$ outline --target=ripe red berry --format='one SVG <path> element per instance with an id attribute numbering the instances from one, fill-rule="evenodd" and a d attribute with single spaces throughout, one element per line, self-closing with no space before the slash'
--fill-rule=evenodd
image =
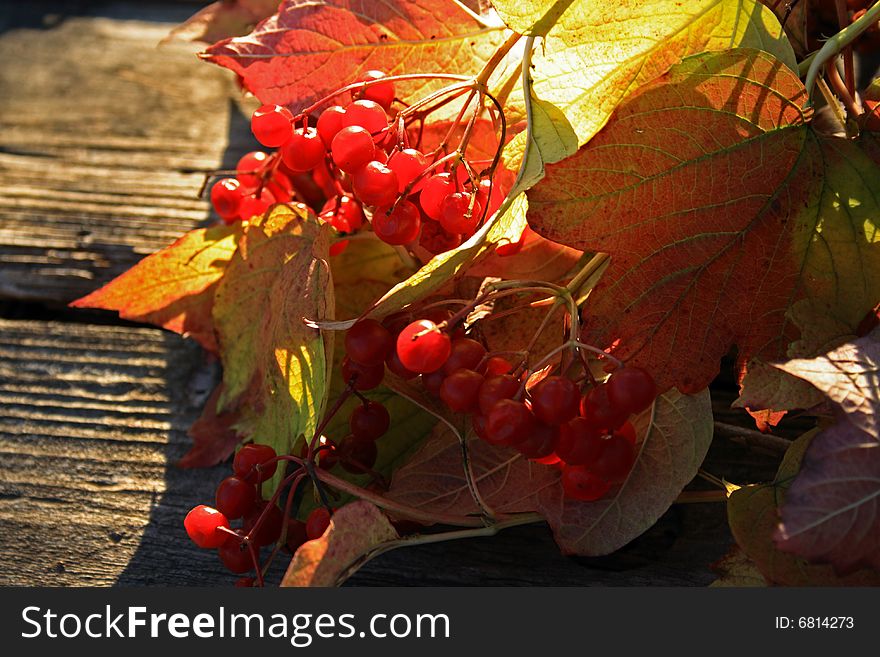
<path id="1" fill-rule="evenodd" d="M 321 435 L 319 441 L 319 445 L 316 446 L 318 456 L 317 461 L 317 466 L 322 469 L 329 470 L 333 468 L 338 462 L 338 455 L 337 446 L 335 442 Z M 299 450 L 299 456 L 304 459 L 308 457 L 308 443 L 304 441 Z"/>
<path id="2" fill-rule="evenodd" d="M 599 429 L 595 427 L 587 420 L 581 417 L 576 417 L 559 426 L 559 439 L 555 449 L 556 453 L 562 461 L 570 465 L 591 465 L 598 457 L 602 450 L 604 440 L 601 436 Z"/>
<path id="3" fill-rule="evenodd" d="M 536 460 L 542 459 L 554 453 L 558 440 L 560 432 L 559 427 L 555 426 L 551 426 L 541 423 L 536 423 L 532 432 L 522 441 L 516 444 L 516 449 L 528 459 Z"/>
<path id="4" fill-rule="evenodd" d="M 217 548 L 225 542 L 228 535 L 222 531 L 218 531 L 221 527 L 226 529 L 230 527 L 227 517 L 217 509 L 204 505 L 199 505 L 190 510 L 184 520 L 184 526 L 188 535 L 201 548 Z"/>
<path id="5" fill-rule="evenodd" d="M 289 110 L 279 105 L 263 105 L 254 112 L 251 121 L 251 128 L 254 135 L 261 144 L 270 148 L 275 148 L 283 145 L 290 139 L 292 132 L 292 125 L 293 117 Z"/>
<path id="6" fill-rule="evenodd" d="M 277 461 L 272 460 L 278 456 L 271 446 L 260 444 L 250 443 L 241 447 L 234 457 L 233 464 L 234 473 L 248 483 L 254 484 L 265 481 L 273 476 L 277 468 Z"/>
<path id="7" fill-rule="evenodd" d="M 503 399 L 512 399 L 520 391 L 520 383 L 515 377 L 505 374 L 486 378 L 480 389 L 478 396 L 478 403 L 480 411 L 483 415 L 488 415 L 496 404 Z"/>
<path id="8" fill-rule="evenodd" d="M 341 440 L 338 447 L 339 459 L 342 468 L 353 474 L 362 474 L 368 472 L 375 465 L 378 449 L 375 440 L 360 438 L 350 435 Z"/>
<path id="9" fill-rule="evenodd" d="M 620 435 L 625 438 L 635 447 L 637 440 L 636 428 L 628 421 L 614 431 L 614 434 Z"/>
<path id="10" fill-rule="evenodd" d="M 291 552 L 295 552 L 300 546 L 308 540 L 308 537 L 305 523 L 291 517 L 288 521 L 286 538 L 285 543 L 287 547 Z"/>
<path id="11" fill-rule="evenodd" d="M 385 111 L 382 106 L 375 102 L 370 100 L 358 100 L 347 106 L 342 122 L 344 127 L 350 127 L 354 126 L 362 128 L 366 130 L 373 135 L 376 135 L 385 129 L 388 125 L 388 119 Z"/>
<path id="12" fill-rule="evenodd" d="M 559 425 L 568 421 L 578 414 L 580 399 L 580 395 L 577 387 L 574 382 L 564 376 L 550 376 L 541 381 L 530 391 L 533 412 L 539 421 L 552 425 Z"/>
<path id="13" fill-rule="evenodd" d="M 341 129 L 333 138 L 331 146 L 331 153 L 333 161 L 339 169 L 347 173 L 353 173 L 374 159 L 375 147 L 372 137 L 368 131 L 358 126 L 349 126 Z"/>
<path id="14" fill-rule="evenodd" d="M 584 501 L 595 501 L 603 497 L 611 489 L 611 484 L 592 472 L 586 466 L 572 465 L 565 465 L 562 471 L 562 479 L 563 491 L 566 498 Z"/>
<path id="15" fill-rule="evenodd" d="M 421 375 L 421 382 L 424 389 L 428 392 L 434 395 L 439 395 L 444 379 L 445 381 L 446 376 L 442 368 L 434 372 Z"/>
<path id="16" fill-rule="evenodd" d="M 435 255 L 451 250 L 459 246 L 462 242 L 462 237 L 458 234 L 451 234 L 445 231 L 438 222 L 431 220 L 423 220 L 421 233 L 419 237 L 419 245 L 429 253 Z"/>
<path id="17" fill-rule="evenodd" d="M 628 414 L 638 413 L 648 408 L 653 402 L 657 393 L 656 385 L 650 374 L 641 368 L 630 366 L 617 369 L 607 381 L 607 388 L 608 399 L 611 405 L 624 411 Z"/>
<path id="18" fill-rule="evenodd" d="M 612 430 L 621 426 L 629 416 L 629 412 L 613 405 L 609 402 L 607 385 L 601 384 L 591 390 L 581 399 L 580 408 L 580 414 L 598 428 L 608 430 Z"/>
<path id="19" fill-rule="evenodd" d="M 415 180 L 426 168 L 428 164 L 427 158 L 419 150 L 408 148 L 393 153 L 389 159 L 388 166 L 394 171 L 397 176 L 398 186 L 398 192 L 403 193 L 407 186 Z M 411 193 L 419 192 L 424 186 L 426 179 L 422 179 L 412 188 Z"/>
<path id="20" fill-rule="evenodd" d="M 258 546 L 268 545 L 277 542 L 280 537 L 283 524 L 283 513 L 277 505 L 264 502 L 260 502 L 244 517 L 242 528 L 249 536 L 252 542 Z M 265 512 L 265 515 L 260 523 L 259 528 L 255 526 Z"/>
<path id="21" fill-rule="evenodd" d="M 254 560 L 248 547 L 243 543 L 235 538 L 230 536 L 224 544 L 219 547 L 218 554 L 225 567 L 231 572 L 235 574 L 240 574 L 248 572 L 255 567 Z"/>
<path id="22" fill-rule="evenodd" d="M 347 383 L 354 381 L 354 388 L 359 391 L 363 391 L 370 390 L 377 387 L 383 381 L 385 369 L 383 364 L 371 366 L 360 365 L 346 356 L 343 360 L 341 368 L 342 372 L 343 380 Z"/>
<path id="23" fill-rule="evenodd" d="M 378 402 L 369 401 L 356 407 L 350 416 L 349 424 L 352 435 L 359 439 L 376 440 L 387 432 L 390 425 L 390 416 L 385 406 Z"/>
<path id="24" fill-rule="evenodd" d="M 478 408 L 478 393 L 483 381 L 483 376 L 471 369 L 458 369 L 445 377 L 440 387 L 439 396 L 450 410 L 456 413 L 470 413 Z"/>
<path id="25" fill-rule="evenodd" d="M 438 371 L 446 362 L 451 352 L 451 339 L 444 333 L 431 320 L 419 320 L 410 324 L 400 332 L 396 345 L 397 353 L 403 366 L 414 372 L 425 374 Z"/>
<path id="26" fill-rule="evenodd" d="M 310 171 L 319 165 L 324 159 L 326 151 L 324 145 L 317 132 L 314 128 L 308 128 L 304 131 L 301 129 L 293 131 L 291 137 L 280 149 L 280 154 L 283 162 L 291 171 L 298 172 Z"/>
<path id="27" fill-rule="evenodd" d="M 392 169 L 378 161 L 371 161 L 354 173 L 352 177 L 352 191 L 363 204 L 371 206 L 379 206 L 390 205 L 398 197 L 398 183 L 396 174 Z"/>
<path id="28" fill-rule="evenodd" d="M 423 211 L 431 218 L 439 221 L 442 216 L 442 206 L 443 202 L 447 196 L 455 191 L 455 185 L 450 173 L 440 173 L 428 178 L 419 196 L 419 202 Z"/>
<path id="29" fill-rule="evenodd" d="M 244 196 L 240 204 L 239 211 L 239 217 L 244 221 L 248 221 L 255 216 L 262 216 L 270 206 L 276 203 L 276 199 L 267 187 L 261 190 L 258 197 L 256 192 Z"/>
<path id="30" fill-rule="evenodd" d="M 257 188 L 260 183 L 260 175 L 268 161 L 269 157 L 266 152 L 258 151 L 254 151 L 246 154 L 240 158 L 236 165 L 236 177 L 243 187 L 251 189 Z"/>
<path id="31" fill-rule="evenodd" d="M 405 380 L 409 380 L 415 378 L 419 374 L 407 369 L 400 360 L 400 359 L 395 348 L 386 361 L 386 365 L 389 371 L 401 378 Z"/>
<path id="32" fill-rule="evenodd" d="M 474 232 L 482 217 L 482 208 L 476 200 L 471 206 L 471 195 L 460 192 L 455 192 L 446 196 L 441 203 L 439 222 L 447 232 L 461 234 L 469 236 Z"/>
<path id="33" fill-rule="evenodd" d="M 513 368 L 512 364 L 502 357 L 496 356 L 492 356 L 485 362 L 485 377 L 492 377 L 510 373 Z"/>
<path id="34" fill-rule="evenodd" d="M 331 513 L 324 507 L 318 507 L 311 512 L 307 518 L 306 523 L 306 533 L 309 540 L 314 540 L 321 537 L 325 532 L 329 526 L 331 521 Z"/>
<path id="35" fill-rule="evenodd" d="M 599 456 L 591 466 L 591 470 L 600 477 L 612 483 L 617 483 L 623 481 L 629 473 L 635 461 L 636 455 L 634 447 L 626 437 L 619 434 L 615 434 L 604 440 L 602 450 Z"/>
<path id="36" fill-rule="evenodd" d="M 352 90 L 351 95 L 354 100 L 361 98 L 376 102 L 384 108 L 388 109 L 393 101 L 395 96 L 395 89 L 393 81 L 385 81 L 362 86 L 356 89 Z M 356 81 L 359 82 L 370 82 L 376 80 L 380 80 L 387 76 L 382 71 L 376 70 L 370 70 L 363 76 Z"/>
<path id="37" fill-rule="evenodd" d="M 324 220 L 333 225 L 339 230 L 341 230 L 335 222 L 342 222 L 350 231 L 355 231 L 362 227 L 365 219 L 362 207 L 357 201 L 350 196 L 346 195 L 341 195 L 328 200 L 322 208 L 319 216 Z"/>
<path id="38" fill-rule="evenodd" d="M 228 223 L 237 219 L 241 202 L 244 194 L 240 183 L 237 179 L 231 178 L 223 178 L 215 183 L 212 187 L 210 197 L 212 205 L 219 216 Z"/>
<path id="39" fill-rule="evenodd" d="M 330 147 L 333 139 L 340 130 L 344 127 L 343 122 L 345 113 L 345 109 L 339 106 L 331 106 L 324 110 L 319 117 L 316 125 L 316 129 L 321 140 L 326 148 Z"/>
<path id="40" fill-rule="evenodd" d="M 402 245 L 410 243 L 418 237 L 421 222 L 419 210 L 413 203 L 403 200 L 391 211 L 391 207 L 384 206 L 376 209 L 372 219 L 372 227 L 377 236 L 383 241 L 392 245 Z"/>
<path id="41" fill-rule="evenodd" d="M 234 519 L 242 517 L 249 512 L 256 502 L 256 490 L 254 485 L 237 476 L 231 476 L 223 480 L 217 487 L 215 499 L 217 509 L 229 518 Z"/>
<path id="42" fill-rule="evenodd" d="M 470 338 L 458 338 L 452 341 L 450 355 L 444 366 L 444 372 L 448 375 L 460 369 L 478 370 L 477 369 L 486 353 L 486 351 L 482 344 Z"/>
<path id="43" fill-rule="evenodd" d="M 499 445 L 515 446 L 528 438 L 534 430 L 536 424 L 533 414 L 524 403 L 510 399 L 502 399 L 493 406 L 487 417 L 486 434 L 486 440 L 492 444 Z"/>
<path id="44" fill-rule="evenodd" d="M 391 353 L 394 347 L 394 340 L 390 332 L 378 321 L 368 318 L 357 321 L 345 334 L 345 350 L 349 358 L 362 365 L 369 366 L 381 365 Z"/>

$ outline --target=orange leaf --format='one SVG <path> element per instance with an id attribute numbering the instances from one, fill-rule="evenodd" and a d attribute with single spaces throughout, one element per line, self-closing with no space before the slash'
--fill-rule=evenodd
<path id="1" fill-rule="evenodd" d="M 195 339 L 207 350 L 217 353 L 212 316 L 215 289 L 236 249 L 241 232 L 240 225 L 196 229 L 187 233 L 171 245 L 144 259 L 132 268 L 96 291 L 71 303 L 72 308 L 99 308 L 118 311 L 122 319 L 150 323 Z"/>

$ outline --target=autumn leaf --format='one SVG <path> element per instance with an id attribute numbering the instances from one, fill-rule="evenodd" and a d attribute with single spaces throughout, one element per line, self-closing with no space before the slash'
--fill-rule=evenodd
<path id="1" fill-rule="evenodd" d="M 220 40 L 248 34 L 262 20 L 277 12 L 281 0 L 220 0 L 207 5 L 181 24 L 175 27 L 162 42 L 166 42 L 172 39 L 179 39 L 191 41 L 199 41 L 211 44 Z"/>
<path id="2" fill-rule="evenodd" d="M 807 380 L 829 397 L 837 412 L 837 422 L 817 435 L 806 452 L 801 470 L 791 487 L 781 508 L 781 522 L 776 535 L 777 546 L 812 561 L 832 563 L 838 572 L 846 574 L 862 566 L 880 569 L 880 328 L 870 334 L 814 359 L 797 359 L 777 366 L 788 372 Z"/>
<path id="3" fill-rule="evenodd" d="M 200 416 L 188 430 L 187 435 L 193 440 L 193 445 L 190 449 L 177 463 L 178 467 L 191 468 L 209 467 L 219 463 L 231 456 L 240 441 L 240 437 L 233 428 L 239 418 L 235 412 L 218 413 L 217 404 L 222 392 L 222 384 L 215 389 L 207 400 Z"/>
<path id="4" fill-rule="evenodd" d="M 84 297 L 72 302 L 69 306 L 77 308 L 98 308 L 118 311 L 122 319 L 153 324 L 195 339 L 206 349 L 213 352 L 217 351 L 212 314 L 215 289 L 236 249 L 241 233 L 239 226 L 216 226 L 192 230 L 171 245 L 149 256 L 127 271 L 101 288 Z"/>
<path id="5" fill-rule="evenodd" d="M 712 587 L 767 587 L 767 582 L 756 565 L 740 547 L 734 546 L 728 554 L 710 567 L 720 576 L 708 586 Z"/>
<path id="6" fill-rule="evenodd" d="M 796 331 L 785 321 L 788 308 L 801 297 L 848 307 L 848 313 L 863 315 L 869 308 L 854 309 L 867 295 L 856 286 L 851 290 L 842 281 L 877 278 L 876 198 L 880 197 L 880 177 L 856 147 L 842 140 L 818 138 L 804 123 L 804 88 L 796 76 L 774 59 L 758 51 L 736 50 L 688 59 L 622 105 L 610 124 L 574 157 L 548 168 L 547 178 L 529 192 L 530 219 L 536 232 L 574 247 L 611 253 L 611 266 L 584 307 L 584 342 L 605 346 L 617 343 L 616 356 L 651 370 L 662 390 L 674 385 L 685 392 L 705 387 L 718 371 L 720 358 L 736 343 L 742 364 L 756 356 L 768 361 L 783 356 Z M 858 196 L 846 197 L 834 192 L 840 176 L 824 172 L 824 163 L 852 157 L 857 168 L 867 167 Z"/>
<path id="7" fill-rule="evenodd" d="M 582 502 L 564 498 L 561 487 L 545 488 L 539 496 L 538 512 L 546 518 L 563 553 L 593 556 L 608 554 L 620 548 L 652 526 L 671 505 L 684 487 L 695 476 L 707 453 L 713 434 L 711 405 L 708 390 L 695 395 L 684 395 L 674 390 L 659 397 L 652 408 L 632 419 L 638 438 L 636 462 L 626 480 L 613 488 L 606 496 L 596 502 Z"/>
<path id="8" fill-rule="evenodd" d="M 304 318 L 332 317 L 334 299 L 332 282 L 326 259 L 329 246 L 329 225 L 320 225 L 303 206 L 279 206 L 269 214 L 250 222 L 216 294 L 214 317 L 221 350 L 224 390 L 218 403 L 219 411 L 240 410 L 243 416 L 236 429 L 260 442 L 273 446 L 278 453 L 288 453 L 300 435 L 312 436 L 326 403 L 328 384 L 328 366 L 332 359 L 332 341 L 304 323 Z"/>
<path id="9" fill-rule="evenodd" d="M 338 586 L 358 568 L 370 553 L 383 543 L 397 539 L 398 535 L 386 516 L 375 506 L 365 501 L 357 501 L 339 508 L 332 516 L 329 527 L 321 537 L 308 541 L 298 548 L 281 582 L 281 587 L 325 587 Z"/>
<path id="10" fill-rule="evenodd" d="M 814 430 L 794 441 L 787 451 L 773 483 L 745 486 L 733 492 L 728 501 L 728 518 L 731 530 L 738 545 L 769 582 L 783 586 L 839 586 L 880 585 L 880 574 L 869 570 L 864 570 L 841 577 L 836 574 L 831 566 L 809 563 L 804 559 L 778 549 L 772 540 L 779 521 L 778 508 L 785 503 L 793 479 L 797 476 L 805 453 L 818 433 Z"/>
<path id="11" fill-rule="evenodd" d="M 278 14 L 263 22 L 249 35 L 214 44 L 203 54 L 203 58 L 232 70 L 241 76 L 245 87 L 263 102 L 287 105 L 295 112 L 344 85 L 355 81 L 368 70 L 377 69 L 390 74 L 436 73 L 475 74 L 504 39 L 502 27 L 487 27 L 476 14 L 453 0 L 391 0 L 365 3 L 354 0 L 328 0 L 320 3 L 303 0 L 286 0 L 279 9 Z M 437 87 L 437 81 L 422 79 L 396 85 L 398 96 L 405 100 L 418 97 Z"/>

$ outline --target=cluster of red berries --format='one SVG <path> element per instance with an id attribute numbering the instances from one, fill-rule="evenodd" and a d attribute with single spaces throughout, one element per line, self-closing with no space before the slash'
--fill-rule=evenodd
<path id="1" fill-rule="evenodd" d="M 450 334 L 445 328 L 450 316 L 443 310 L 426 319 L 408 322 L 404 315 L 391 315 L 382 323 L 372 319 L 360 319 L 345 335 L 346 356 L 341 367 L 344 380 L 357 390 L 368 390 L 380 385 L 387 369 L 407 381 L 419 377 L 425 390 L 438 396 L 451 412 L 471 415 L 474 432 L 489 444 L 515 448 L 527 458 L 546 464 L 560 464 L 565 495 L 569 498 L 592 501 L 600 498 L 615 484 L 624 481 L 635 461 L 636 433 L 628 417 L 649 407 L 656 396 L 656 386 L 650 374 L 637 367 L 621 367 L 604 382 L 593 386 L 583 395 L 577 383 L 564 376 L 548 376 L 527 389 L 527 374 L 516 375 L 513 365 L 500 356 L 490 354 L 482 344 L 459 330 Z"/>
<path id="2" fill-rule="evenodd" d="M 214 506 L 198 505 L 189 512 L 184 521 L 184 526 L 189 536 L 199 547 L 217 549 L 219 557 L 226 568 L 233 573 L 243 574 L 259 568 L 259 549 L 264 546 L 275 545 L 282 541 L 285 547 L 292 552 L 305 542 L 322 536 L 330 522 L 330 512 L 324 507 L 315 508 L 304 523 L 292 517 L 285 518 L 284 512 L 274 500 L 266 501 L 261 498 L 260 484 L 274 476 L 280 459 L 271 446 L 249 443 L 238 451 L 233 461 L 233 475 L 221 481 L 217 488 Z M 251 586 L 255 581 L 247 576 L 238 581 L 241 586 Z M 241 520 L 238 527 L 233 528 L 229 522 Z"/>
<path id="3" fill-rule="evenodd" d="M 406 123 L 394 109 L 395 85 L 379 71 L 371 71 L 358 82 L 368 83 L 352 92 L 350 104 L 329 106 L 315 120 L 307 116 L 294 116 L 284 106 L 264 105 L 255 112 L 250 125 L 257 140 L 268 148 L 277 148 L 277 153 L 252 152 L 238 161 L 236 178 L 221 178 L 211 189 L 211 199 L 216 212 L 226 221 L 247 220 L 277 202 L 288 202 L 296 195 L 290 177 L 309 172 L 325 194 L 318 216 L 343 234 L 355 232 L 365 224 L 365 207 L 374 233 L 386 243 L 398 246 L 417 244 L 432 255 L 457 247 L 476 231 L 485 218 L 499 207 L 503 194 L 493 188 L 490 178 L 480 178 L 471 162 L 447 157 L 441 152 L 424 153 L 414 147 Z M 520 244 L 502 246 L 503 255 L 510 255 Z M 347 243 L 337 241 L 331 255 L 341 253 Z"/>

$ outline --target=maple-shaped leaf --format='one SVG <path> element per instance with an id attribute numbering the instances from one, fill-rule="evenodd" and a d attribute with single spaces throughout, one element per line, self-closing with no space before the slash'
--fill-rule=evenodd
<path id="1" fill-rule="evenodd" d="M 184 22 L 173 29 L 163 41 L 164 42 L 174 39 L 205 42 L 211 44 L 220 40 L 248 34 L 259 22 L 275 13 L 281 0 L 220 0 L 207 5 Z"/>
<path id="2" fill-rule="evenodd" d="M 224 388 L 218 404 L 219 411 L 239 409 L 242 415 L 236 429 L 258 442 L 272 445 L 278 453 L 288 453 L 300 435 L 312 436 L 323 412 L 327 397 L 329 364 L 332 360 L 332 338 L 307 325 L 304 318 L 332 318 L 334 293 L 327 257 L 329 246 L 330 225 L 319 223 L 304 206 L 279 206 L 271 212 L 249 223 L 216 294 L 214 316 L 221 353 Z"/>
<path id="3" fill-rule="evenodd" d="M 383 544 L 398 539 L 398 534 L 386 516 L 373 504 L 363 501 L 356 501 L 341 507 L 332 515 L 330 525 L 321 537 L 306 542 L 297 549 L 281 582 L 281 587 L 323 587 L 338 586 L 371 556 L 375 556 L 376 549 Z"/>
<path id="4" fill-rule="evenodd" d="M 133 267 L 91 294 L 74 301 L 70 305 L 77 308 L 98 308 L 118 311 L 122 319 L 154 324 L 197 340 L 203 347 L 212 352 L 217 351 L 212 314 L 215 289 L 236 249 L 241 232 L 239 226 L 215 226 L 190 231 L 169 246 L 145 258 Z"/>
<path id="5" fill-rule="evenodd" d="M 781 508 L 781 522 L 776 537 L 778 547 L 813 561 L 830 562 L 840 573 L 848 573 L 863 565 L 880 570 L 880 329 L 875 329 L 871 334 L 841 346 L 816 359 L 797 359 L 778 366 L 784 370 L 808 381 L 829 397 L 837 412 L 837 423 L 817 434 L 806 453 L 800 473 L 793 483 Z"/>
<path id="6" fill-rule="evenodd" d="M 805 91 L 797 75 L 765 53 L 750 49 L 706 54 L 687 59 L 624 103 L 604 130 L 574 156 L 547 169 L 547 177 L 528 193 L 532 228 L 550 238 L 580 249 L 611 253 L 611 264 L 585 305 L 583 341 L 605 347 L 616 344 L 616 356 L 651 370 L 662 390 L 674 385 L 685 392 L 705 388 L 718 371 L 720 358 L 736 343 L 742 364 L 757 356 L 769 361 L 783 356 L 796 331 L 786 318 L 787 310 L 801 297 L 829 304 L 836 299 L 852 313 L 866 295 L 848 281 L 876 278 L 880 244 L 876 223 L 880 176 L 856 146 L 840 139 L 820 139 L 805 124 Z M 825 163 L 851 156 L 866 176 L 857 196 L 837 195 L 838 176 L 825 172 Z"/>
<path id="7" fill-rule="evenodd" d="M 233 427 L 239 419 L 235 412 L 219 413 L 217 409 L 217 404 L 222 392 L 222 384 L 215 388 L 206 402 L 199 419 L 189 428 L 187 434 L 193 441 L 193 447 L 178 461 L 177 466 L 185 468 L 199 468 L 213 466 L 227 459 L 235 451 L 240 439 Z"/>
<path id="8" fill-rule="evenodd" d="M 808 563 L 805 559 L 778 549 L 772 540 L 779 521 L 779 509 L 786 501 L 792 482 L 801 469 L 804 455 L 810 445 L 818 436 L 815 430 L 805 434 L 792 443 L 785 455 L 773 483 L 745 486 L 734 491 L 728 499 L 728 519 L 731 531 L 738 545 L 765 578 L 772 584 L 783 586 L 873 586 L 880 585 L 880 573 L 866 569 L 840 577 L 831 566 Z"/>
<path id="9" fill-rule="evenodd" d="M 242 77 L 244 86 L 263 102 L 285 105 L 296 111 L 335 90 L 356 80 L 370 69 L 377 69 L 389 74 L 435 73 L 472 74 L 478 72 L 504 38 L 503 27 L 487 27 L 476 14 L 454 0 L 386 0 L 382 2 L 362 2 L 358 0 L 327 0 L 320 2 L 305 0 L 286 0 L 276 15 L 263 22 L 249 35 L 220 42 L 210 47 L 203 56 L 210 61 L 231 69 Z M 437 88 L 437 82 L 422 79 L 396 84 L 398 96 L 406 101 Z"/>
<path id="10" fill-rule="evenodd" d="M 620 548 L 652 526 L 665 513 L 688 482 L 695 476 L 707 453 L 713 434 L 711 403 L 708 390 L 695 395 L 684 395 L 674 390 L 658 397 L 652 408 L 632 419 L 638 437 L 636 462 L 626 480 L 609 491 L 606 496 L 596 502 L 583 502 L 564 498 L 561 487 L 545 488 L 539 496 L 538 512 L 546 518 L 563 553 L 593 556 L 608 554 Z"/>

